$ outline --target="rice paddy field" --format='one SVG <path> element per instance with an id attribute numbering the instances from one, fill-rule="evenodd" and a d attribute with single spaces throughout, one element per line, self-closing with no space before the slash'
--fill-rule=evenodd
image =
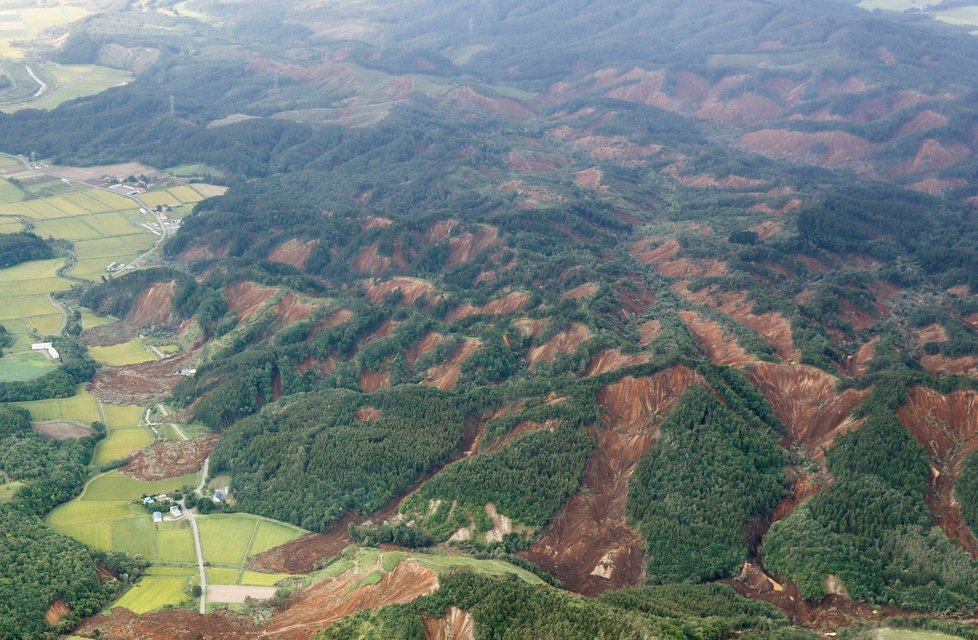
<path id="1" fill-rule="evenodd" d="M 157 359 L 153 352 L 149 349 L 138 339 L 134 338 L 127 342 L 105 347 L 89 347 L 89 353 L 97 362 L 110 366 L 121 366 L 151 361 Z"/>
<path id="2" fill-rule="evenodd" d="M 49 358 L 42 353 L 31 351 L 16 353 L 5 353 L 0 359 L 0 382 L 30 380 L 37 378 L 53 370 L 57 367 Z"/>
<path id="3" fill-rule="evenodd" d="M 29 402 L 13 403 L 30 411 L 32 422 L 60 420 L 77 423 L 86 426 L 97 420 L 101 420 L 96 398 L 81 386 L 80 386 L 76 395 L 70 398 L 58 399 L 51 399 Z"/>
<path id="4" fill-rule="evenodd" d="M 124 477 L 117 470 L 98 476 L 88 484 L 82 496 L 54 510 L 46 519 L 53 528 L 97 549 L 118 550 L 140 555 L 155 564 L 143 579 L 112 606 L 122 606 L 140 614 L 184 601 L 189 587 L 197 582 L 196 554 L 190 522 L 185 518 L 154 523 L 151 515 L 137 500 L 142 496 L 167 492 L 197 483 L 196 473 L 160 482 L 144 482 Z M 304 535 L 306 531 L 290 525 L 247 514 L 197 516 L 209 583 L 270 586 L 290 576 L 283 574 L 265 574 L 247 570 L 244 565 L 248 557 Z"/>
<path id="5" fill-rule="evenodd" d="M 139 203 L 112 192 L 88 187 L 84 184 L 22 171 L 15 174 L 24 186 L 33 192 L 38 189 L 53 191 L 56 184 L 75 191 L 23 201 L 11 188 L 16 189 L 8 180 L 0 183 L 0 232 L 13 232 L 23 229 L 22 221 L 31 222 L 37 235 L 71 241 L 78 260 L 70 271 L 70 276 L 96 281 L 106 273 L 106 269 L 112 262 L 128 264 L 153 246 L 159 236 L 145 226 L 155 222 L 155 218 L 139 213 Z M 65 320 L 49 298 L 52 293 L 69 289 L 73 282 L 57 273 L 65 266 L 65 258 L 29 262 L 0 271 L 0 322 L 12 333 L 58 334 Z M 109 354 L 117 360 L 141 361 L 131 354 Z M 23 170 L 23 165 L 11 165 L 8 161 L 6 171 Z M 103 320 L 90 315 L 86 319 L 90 325 Z"/>

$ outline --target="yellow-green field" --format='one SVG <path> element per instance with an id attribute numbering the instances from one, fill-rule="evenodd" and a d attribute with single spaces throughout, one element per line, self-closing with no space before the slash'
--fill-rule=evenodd
<path id="1" fill-rule="evenodd" d="M 0 382 L 30 380 L 37 378 L 53 370 L 58 366 L 42 353 L 32 351 L 19 353 L 6 353 L 0 360 Z"/>
<path id="2" fill-rule="evenodd" d="M 144 414 L 143 410 L 140 406 L 129 405 L 123 406 L 117 405 L 105 404 L 103 407 L 106 425 L 111 429 L 123 428 L 127 428 L 139 425 Z"/>
<path id="3" fill-rule="evenodd" d="M 88 310 L 83 309 L 81 311 L 82 325 L 85 330 L 113 322 L 113 318 L 98 315 Z"/>
<path id="4" fill-rule="evenodd" d="M 154 436 L 147 428 L 139 427 L 130 427 L 132 428 L 114 429 L 110 430 L 105 438 L 98 443 L 91 463 L 97 467 L 114 461 L 126 459 L 132 453 L 151 445 L 154 440 Z"/>
<path id="5" fill-rule="evenodd" d="M 0 203 L 6 204 L 19 202 L 24 199 L 24 192 L 16 186 L 8 181 L 0 178 Z"/>
<path id="6" fill-rule="evenodd" d="M 172 206 L 189 203 L 194 203 L 204 199 L 203 195 L 190 186 L 178 186 L 166 190 L 152 191 L 139 196 L 140 200 L 150 207 L 154 207 L 163 205 Z"/>
<path id="7" fill-rule="evenodd" d="M 41 421 L 62 420 L 79 423 L 86 426 L 100 419 L 95 397 L 90 394 L 83 386 L 79 386 L 78 394 L 70 398 L 60 399 L 51 399 L 38 401 L 14 403 L 25 408 L 30 412 L 32 421 Z"/>
<path id="8" fill-rule="evenodd" d="M 204 559 L 211 564 L 241 566 L 247 558 L 300 537 L 306 532 L 293 526 L 245 514 L 203 516 L 198 518 L 198 525 L 201 535 Z"/>
<path id="9" fill-rule="evenodd" d="M 135 338 L 127 342 L 107 347 L 89 347 L 89 353 L 97 362 L 111 366 L 120 366 L 134 364 L 156 360 L 156 356 L 138 339 Z"/>
<path id="10" fill-rule="evenodd" d="M 0 111 L 10 113 L 25 109 L 51 110 L 65 102 L 78 98 L 97 94 L 105 90 L 132 81 L 132 75 L 126 71 L 95 65 L 66 65 L 46 64 L 45 68 L 49 76 L 56 81 L 57 86 L 51 88 L 43 95 L 36 99 L 31 99 L 3 106 Z"/>
<path id="11" fill-rule="evenodd" d="M 24 485 L 22 482 L 10 482 L 8 483 L 0 483 L 0 503 L 9 502 Z"/>
<path id="12" fill-rule="evenodd" d="M 131 501 L 148 494 L 158 494 L 176 490 L 186 486 L 192 486 L 196 484 L 198 474 L 194 473 L 165 480 L 153 482 L 146 482 L 126 477 L 117 470 L 96 477 L 88 484 L 80 500 L 85 501 Z"/>
<path id="13" fill-rule="evenodd" d="M 168 605 L 178 605 L 191 598 L 187 592 L 191 578 L 187 576 L 145 576 L 131 589 L 111 607 L 122 607 L 130 610 L 137 614 L 141 614 L 156 610 Z"/>
<path id="14" fill-rule="evenodd" d="M 920 630 L 908 630 L 887 628 L 883 628 L 872 631 L 872 637 L 876 640 L 960 640 L 960 637 L 932 631 Z"/>

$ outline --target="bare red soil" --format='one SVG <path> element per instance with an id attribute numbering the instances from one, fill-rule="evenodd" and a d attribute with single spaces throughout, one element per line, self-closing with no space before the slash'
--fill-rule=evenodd
<path id="1" fill-rule="evenodd" d="M 418 300 L 422 298 L 432 303 L 436 302 L 440 297 L 435 287 L 429 282 L 420 278 L 402 277 L 395 277 L 389 280 L 383 281 L 374 280 L 367 283 L 367 294 L 371 301 L 376 304 L 382 302 L 385 296 L 391 293 L 399 292 L 402 296 L 405 304 L 412 305 Z"/>
<path id="2" fill-rule="evenodd" d="M 855 377 L 860 377 L 866 375 L 869 371 L 869 364 L 875 355 L 875 348 L 881 338 L 879 336 L 875 336 L 868 342 L 862 345 L 848 361 L 846 368 L 846 374 Z"/>
<path id="3" fill-rule="evenodd" d="M 454 268 L 471 260 L 480 253 L 498 244 L 498 229 L 488 225 L 481 225 L 477 231 L 449 239 L 450 252 L 445 264 L 449 268 Z"/>
<path id="4" fill-rule="evenodd" d="M 423 618 L 425 640 L 475 640 L 474 621 L 472 615 L 453 606 L 448 608 L 444 617 L 440 618 Z"/>
<path id="5" fill-rule="evenodd" d="M 762 240 L 766 240 L 772 237 L 782 230 L 784 226 L 783 221 L 772 220 L 768 220 L 753 226 L 749 228 L 749 231 L 753 231 Z"/>
<path id="6" fill-rule="evenodd" d="M 649 354 L 637 353 L 639 354 L 623 354 L 617 349 L 605 349 L 594 355 L 588 365 L 586 372 L 586 376 L 594 376 L 650 362 L 652 358 Z"/>
<path id="7" fill-rule="evenodd" d="M 601 391 L 598 396 L 605 418 L 600 432 L 596 433 L 597 446 L 587 462 L 581 491 L 571 499 L 530 548 L 521 555 L 562 580 L 572 590 L 589 595 L 595 595 L 609 589 L 640 584 L 645 570 L 644 544 L 640 536 L 626 525 L 624 517 L 629 479 L 639 461 L 653 446 L 660 425 L 676 402 L 689 386 L 703 381 L 697 373 L 683 367 L 676 367 L 645 378 L 626 377 Z"/>
<path id="8" fill-rule="evenodd" d="M 749 378 L 771 404 L 777 416 L 787 429 L 786 446 L 796 441 L 802 444 L 808 454 L 818 461 L 823 460 L 825 451 L 837 436 L 858 428 L 862 423 L 851 418 L 852 411 L 867 398 L 871 391 L 849 389 L 840 394 L 837 390 L 838 379 L 822 370 L 802 365 L 787 366 L 768 363 L 757 363 L 745 371 Z"/>
<path id="9" fill-rule="evenodd" d="M 970 154 L 968 147 L 962 143 L 958 142 L 945 145 L 934 139 L 927 139 L 922 143 L 907 169 L 909 173 L 925 173 L 941 171 L 957 164 L 968 158 Z"/>
<path id="10" fill-rule="evenodd" d="M 960 510 L 960 506 L 954 496 L 954 486 L 960 476 L 962 463 L 967 456 L 978 449 L 978 393 L 971 391 L 961 391 L 945 394 L 923 387 L 916 387 L 910 390 L 906 403 L 897 411 L 897 416 L 928 454 L 932 464 L 932 469 L 927 496 L 927 502 L 936 521 L 950 538 L 957 540 L 973 555 L 978 554 L 978 540 L 965 523 Z"/>
<path id="11" fill-rule="evenodd" d="M 647 346 L 653 342 L 658 336 L 661 331 L 661 323 L 659 320 L 653 319 L 642 324 L 639 329 L 641 337 L 639 344 L 642 346 Z"/>
<path id="12" fill-rule="evenodd" d="M 136 326 L 161 325 L 170 324 L 173 320 L 172 304 L 175 294 L 176 282 L 172 280 L 168 282 L 151 284 L 140 296 L 126 318 Z"/>
<path id="13" fill-rule="evenodd" d="M 956 358 L 949 358 L 939 353 L 929 354 L 923 351 L 924 344 L 933 343 L 944 343 L 948 341 L 948 335 L 946 330 L 942 325 L 935 323 L 919 329 L 916 333 L 917 340 L 920 351 L 920 362 L 928 372 L 934 375 L 963 375 L 978 376 L 978 356 L 964 356 Z"/>
<path id="14" fill-rule="evenodd" d="M 468 112 L 472 111 L 515 121 L 534 117 L 534 113 L 529 109 L 515 100 L 504 98 L 490 98 L 480 94 L 470 87 L 459 87 L 445 94 L 445 100 L 453 103 L 457 110 Z"/>
<path id="15" fill-rule="evenodd" d="M 490 453 L 507 446 L 517 438 L 526 433 L 537 431 L 547 431 L 551 432 L 555 431 L 558 425 L 558 421 L 554 420 L 547 420 L 542 423 L 534 421 L 524 421 L 519 424 L 507 434 L 494 441 L 484 448 L 479 448 L 477 443 L 476 449 L 481 453 Z M 499 417 L 506 414 L 505 410 L 496 414 L 492 417 Z"/>
<path id="16" fill-rule="evenodd" d="M 309 318 L 317 308 L 316 305 L 302 301 L 295 293 L 289 292 L 283 296 L 281 300 L 271 309 L 271 312 L 280 319 L 278 324 L 280 329 Z"/>
<path id="17" fill-rule="evenodd" d="M 118 367 L 103 367 L 98 370 L 92 381 L 87 384 L 87 389 L 100 397 L 103 401 L 120 404 L 149 404 L 170 394 L 182 377 L 177 374 L 179 370 L 191 366 L 196 356 L 194 353 L 183 353 L 162 360 Z"/>
<path id="18" fill-rule="evenodd" d="M 746 133 L 741 139 L 741 145 L 749 150 L 774 157 L 808 163 L 827 168 L 839 168 L 856 162 L 870 160 L 878 146 L 851 134 L 840 131 L 830 131 L 813 133 L 797 131 L 769 129 Z"/>
<path id="19" fill-rule="evenodd" d="M 649 239 L 631 244 L 630 251 L 642 264 L 655 264 L 662 275 L 673 277 L 715 276 L 724 274 L 726 270 L 726 264 L 720 260 L 694 259 L 682 257 L 675 257 L 681 252 L 681 246 L 677 240 L 673 239 L 668 240 L 652 249 L 646 249 L 654 240 Z"/>
<path id="20" fill-rule="evenodd" d="M 800 358 L 800 351 L 794 347 L 791 323 L 779 312 L 772 312 L 756 315 L 752 312 L 754 304 L 749 298 L 749 293 L 744 291 L 730 292 L 722 292 L 710 287 L 692 293 L 683 286 L 677 286 L 673 289 L 687 299 L 695 303 L 713 307 L 760 334 L 769 345 L 775 348 L 780 358 L 786 362 L 797 362 Z"/>
<path id="21" fill-rule="evenodd" d="M 378 244 L 374 243 L 360 251 L 351 261 L 351 266 L 359 272 L 375 276 L 379 275 L 395 267 L 403 269 L 407 266 L 406 260 L 401 255 L 384 256 L 380 255 Z"/>
<path id="22" fill-rule="evenodd" d="M 434 223 L 428 230 L 426 234 L 426 238 L 433 243 L 441 242 L 447 240 L 451 235 L 454 229 L 460 224 L 458 220 L 452 219 L 445 219 Z"/>
<path id="23" fill-rule="evenodd" d="M 942 114 L 929 110 L 924 110 L 918 114 L 912 119 L 901 126 L 896 135 L 901 136 L 917 133 L 945 126 L 950 120 Z"/>
<path id="24" fill-rule="evenodd" d="M 45 613 L 45 622 L 49 625 L 53 626 L 59 624 L 64 617 L 73 611 L 64 600 L 59 598 L 51 603 Z"/>
<path id="25" fill-rule="evenodd" d="M 353 311 L 346 309 L 340 309 L 333 314 L 328 318 L 316 324 L 311 331 L 312 334 L 341 325 L 353 317 Z"/>
<path id="26" fill-rule="evenodd" d="M 208 245 L 192 245 L 179 254 L 179 259 L 184 262 L 189 262 L 209 260 L 228 257 L 228 247 L 221 247 L 217 250 L 212 250 Z"/>
<path id="27" fill-rule="evenodd" d="M 871 327 L 876 324 L 878 318 L 872 313 L 863 308 L 856 305 L 849 300 L 841 299 L 839 303 L 839 316 L 850 324 L 857 330 L 863 330 Z"/>
<path id="28" fill-rule="evenodd" d="M 782 107 L 767 97 L 752 93 L 742 93 L 732 98 L 724 100 L 713 99 L 703 104 L 701 108 L 695 112 L 696 117 L 733 125 L 752 125 L 776 118 L 783 113 Z"/>
<path id="29" fill-rule="evenodd" d="M 596 294 L 601 287 L 595 283 L 584 283 L 564 293 L 561 297 L 563 299 L 570 299 L 579 300 L 589 298 Z"/>
<path id="30" fill-rule="evenodd" d="M 54 440 L 61 441 L 71 439 L 78 439 L 94 434 L 92 429 L 68 422 L 62 421 L 49 421 L 47 422 L 32 422 L 31 426 L 34 431 Z"/>
<path id="31" fill-rule="evenodd" d="M 449 321 L 456 321 L 476 314 L 501 315 L 517 312 L 523 310 L 531 298 L 531 294 L 524 291 L 514 291 L 509 293 L 505 296 L 492 301 L 480 307 L 473 306 L 469 303 L 465 303 L 455 310 L 449 317 Z"/>
<path id="32" fill-rule="evenodd" d="M 375 371 L 365 370 L 360 373 L 360 387 L 363 392 L 368 393 L 372 393 L 377 391 L 382 388 L 386 388 L 391 386 L 391 375 L 389 370 Z"/>
<path id="33" fill-rule="evenodd" d="M 217 443 L 219 435 L 210 435 L 185 441 L 158 441 L 148 448 L 136 452 L 131 455 L 128 462 L 120 471 L 122 475 L 144 481 L 153 482 L 180 476 L 198 471 Z"/>
<path id="34" fill-rule="evenodd" d="M 414 364 L 421 356 L 435 348 L 445 340 L 446 336 L 436 332 L 430 332 L 421 338 L 419 342 L 408 350 L 405 356 L 406 361 L 409 366 L 413 366 Z"/>
<path id="35" fill-rule="evenodd" d="M 598 167 L 593 167 L 576 172 L 574 183 L 579 187 L 601 191 L 607 191 L 607 187 L 602 184 L 603 173 Z"/>
<path id="36" fill-rule="evenodd" d="M 676 180 L 687 186 L 701 188 L 739 189 L 763 186 L 764 181 L 735 175 L 729 175 L 723 178 L 717 178 L 710 175 L 701 174 L 697 175 L 677 175 Z"/>
<path id="37" fill-rule="evenodd" d="M 570 328 L 557 334 L 542 345 L 531 348 L 528 354 L 529 368 L 534 369 L 539 363 L 552 361 L 560 353 L 568 354 L 576 350 L 578 346 L 592 337 L 591 331 L 584 325 L 580 323 L 574 323 Z"/>
<path id="38" fill-rule="evenodd" d="M 442 390 L 452 390 L 456 385 L 461 374 L 461 365 L 477 351 L 483 344 L 481 340 L 474 338 L 469 338 L 462 342 L 445 362 L 428 370 L 426 379 L 423 383 L 432 385 Z"/>
<path id="39" fill-rule="evenodd" d="M 328 579 L 301 590 L 289 598 L 287 609 L 275 616 L 263 631 L 262 637 L 283 640 L 308 640 L 314 637 L 319 630 L 343 618 L 363 610 L 410 602 L 435 591 L 439 585 L 437 574 L 415 562 L 409 560 L 400 563 L 393 571 L 386 573 L 380 583 L 354 588 L 355 583 L 367 573 L 349 572 L 335 578 Z"/>
<path id="40" fill-rule="evenodd" d="M 714 321 L 705 319 L 695 312 L 691 311 L 682 311 L 678 314 L 689 329 L 697 343 L 711 361 L 715 364 L 726 366 L 742 366 L 752 362 L 757 359 L 751 355 L 732 338 L 728 337 L 723 327 Z"/>
<path id="41" fill-rule="evenodd" d="M 374 407 L 360 407 L 355 414 L 356 420 L 367 422 L 379 419 L 381 415 L 381 411 Z"/>
<path id="42" fill-rule="evenodd" d="M 932 195 L 939 195 L 952 190 L 967 186 L 968 182 L 963 179 L 956 179 L 950 180 L 935 178 L 929 178 L 916 182 L 910 185 L 910 189 Z"/>
<path id="43" fill-rule="evenodd" d="M 239 320 L 244 321 L 249 319 L 259 312 L 266 301 L 278 292 L 278 288 L 266 287 L 247 281 L 241 281 L 226 288 L 225 293 L 229 308 L 238 313 Z"/>
<path id="44" fill-rule="evenodd" d="M 303 243 L 293 238 L 276 247 L 268 254 L 266 259 L 271 262 L 287 264 L 301 270 L 316 244 L 316 240 Z"/>
<path id="45" fill-rule="evenodd" d="M 392 225 L 393 221 L 387 218 L 375 216 L 370 216 L 365 219 L 363 227 L 364 230 L 370 230 L 380 228 L 386 228 Z"/>
<path id="46" fill-rule="evenodd" d="M 122 640 L 200 640 L 204 638 L 211 640 L 253 640 L 261 635 L 259 630 L 253 626 L 249 618 L 223 610 L 218 610 L 211 614 L 201 615 L 195 612 L 177 609 L 140 615 L 118 606 L 108 614 L 102 614 L 88 619 L 72 633 L 82 637 L 93 638 L 97 629 L 102 633 L 101 637 Z"/>
<path id="47" fill-rule="evenodd" d="M 568 159 L 557 156 L 547 156 L 539 154 L 526 154 L 515 151 L 510 151 L 507 156 L 507 165 L 512 169 L 516 171 L 531 173 L 545 173 L 554 171 L 568 163 Z"/>

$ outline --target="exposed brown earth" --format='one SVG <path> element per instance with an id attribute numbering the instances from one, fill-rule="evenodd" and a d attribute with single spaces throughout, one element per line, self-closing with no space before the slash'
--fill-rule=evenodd
<path id="1" fill-rule="evenodd" d="M 866 375 L 869 371 L 869 364 L 875 355 L 875 348 L 881 338 L 879 336 L 875 336 L 868 342 L 862 345 L 847 362 L 846 371 L 847 375 L 855 377 L 860 377 Z"/>
<path id="2" fill-rule="evenodd" d="M 539 346 L 531 348 L 528 354 L 529 368 L 534 369 L 539 363 L 553 361 L 559 353 L 569 354 L 576 350 L 578 346 L 592 337 L 591 331 L 584 325 L 580 323 L 573 323 L 570 328 L 557 334 L 545 343 Z"/>
<path id="3" fill-rule="evenodd" d="M 587 168 L 576 173 L 574 181 L 576 185 L 582 188 L 591 189 L 599 191 L 607 191 L 607 187 L 602 184 L 603 172 L 597 167 Z"/>
<path id="4" fill-rule="evenodd" d="M 54 440 L 61 441 L 71 439 L 78 439 L 94 434 L 92 429 L 68 422 L 62 421 L 50 421 L 48 422 L 32 422 L 31 426 L 34 431 Z"/>
<path id="5" fill-rule="evenodd" d="M 756 233 L 759 239 L 766 240 L 772 237 L 782 230 L 784 226 L 784 222 L 773 220 L 769 220 L 750 227 L 748 230 Z"/>
<path id="6" fill-rule="evenodd" d="M 851 418 L 851 412 L 868 397 L 871 391 L 850 389 L 840 394 L 837 390 L 838 379 L 817 368 L 801 365 L 790 366 L 767 363 L 757 363 L 746 370 L 748 377 L 771 404 L 777 417 L 787 429 L 786 446 L 797 440 L 811 457 L 819 461 L 824 460 L 824 454 L 836 437 L 860 427 L 862 422 Z"/>
<path id="7" fill-rule="evenodd" d="M 757 360 L 732 338 L 728 337 L 724 328 L 719 324 L 713 321 L 705 319 L 695 312 L 691 311 L 680 311 L 679 316 L 689 329 L 698 345 L 712 363 L 724 366 L 742 366 Z"/>
<path id="8" fill-rule="evenodd" d="M 161 399 L 170 394 L 178 382 L 183 379 L 177 372 L 184 368 L 191 367 L 196 357 L 195 353 L 186 352 L 161 360 L 118 367 L 101 367 L 91 382 L 87 383 L 87 389 L 100 397 L 103 401 L 119 404 L 150 404 Z"/>
<path id="9" fill-rule="evenodd" d="M 754 304 L 749 298 L 749 293 L 744 291 L 730 292 L 723 292 L 710 287 L 692 293 L 684 286 L 677 286 L 673 288 L 681 295 L 692 302 L 713 307 L 760 334 L 767 343 L 775 349 L 782 360 L 786 362 L 797 362 L 800 358 L 800 351 L 794 347 L 791 324 L 780 312 L 772 312 L 756 315 L 752 312 Z"/>
<path id="10" fill-rule="evenodd" d="M 390 227 L 393 223 L 391 219 L 375 216 L 366 217 L 363 227 L 363 229 L 368 231 L 373 229 Z"/>
<path id="11" fill-rule="evenodd" d="M 367 422 L 379 419 L 381 415 L 381 411 L 374 407 L 360 407 L 355 414 L 356 420 Z"/>
<path id="12" fill-rule="evenodd" d="M 947 125 L 949 121 L 948 117 L 944 115 L 931 110 L 924 110 L 900 127 L 896 135 L 903 136 L 942 127 Z"/>
<path id="13" fill-rule="evenodd" d="M 240 321 L 246 321 L 258 313 L 268 299 L 277 293 L 278 289 L 271 287 L 265 287 L 249 281 L 241 281 L 226 288 L 225 293 L 229 308 L 237 313 Z"/>
<path id="14" fill-rule="evenodd" d="M 59 624 L 64 617 L 69 614 L 72 610 L 65 600 L 59 598 L 51 603 L 45 613 L 45 622 L 49 625 L 53 626 Z"/>
<path id="15" fill-rule="evenodd" d="M 561 297 L 563 299 L 570 299 L 579 300 L 589 298 L 596 294 L 601 287 L 595 283 L 584 283 L 564 293 Z"/>
<path id="16" fill-rule="evenodd" d="M 648 377 L 640 378 L 626 377 L 601 391 L 598 397 L 604 416 L 602 428 L 594 435 L 598 445 L 587 461 L 581 491 L 568 502 L 531 547 L 521 555 L 562 580 L 572 590 L 588 595 L 595 595 L 609 589 L 640 584 L 645 570 L 644 544 L 640 536 L 626 525 L 624 517 L 629 479 L 639 461 L 653 446 L 659 427 L 673 406 L 689 386 L 703 381 L 697 373 L 683 367 L 675 367 Z"/>
<path id="17" fill-rule="evenodd" d="M 278 325 L 280 329 L 291 325 L 309 318 L 317 308 L 317 306 L 307 302 L 303 302 L 297 295 L 292 292 L 288 292 L 282 298 L 270 311 L 280 319 Z"/>
<path id="18" fill-rule="evenodd" d="M 939 323 L 935 323 L 919 329 L 916 333 L 917 342 L 920 349 L 920 361 L 926 370 L 933 375 L 961 375 L 978 376 L 978 356 L 965 356 L 954 358 L 950 358 L 938 353 L 930 354 L 923 351 L 924 344 L 933 343 L 945 343 L 949 339 L 946 329 Z"/>
<path id="19" fill-rule="evenodd" d="M 541 423 L 534 421 L 525 421 L 518 424 L 515 428 L 505 435 L 499 438 L 484 448 L 478 448 L 479 453 L 490 453 L 506 446 L 523 434 L 535 431 L 548 431 L 552 432 L 557 429 L 558 423 L 556 420 L 548 420 Z M 505 415 L 504 411 L 501 415 Z"/>
<path id="20" fill-rule="evenodd" d="M 514 291 L 509 293 L 505 296 L 492 301 L 480 307 L 474 306 L 468 303 L 463 304 L 450 315 L 449 320 L 454 321 L 478 314 L 495 315 L 502 315 L 517 312 L 523 310 L 532 297 L 530 293 L 523 291 Z"/>
<path id="21" fill-rule="evenodd" d="M 911 173 L 925 173 L 941 171 L 957 164 L 968 158 L 970 154 L 968 147 L 962 143 L 958 142 L 945 145 L 934 139 L 927 139 L 922 143 L 914 157 L 910 162 L 907 171 Z"/>
<path id="22" fill-rule="evenodd" d="M 641 353 L 635 354 L 623 354 L 617 349 L 605 349 L 594 355 L 588 365 L 586 372 L 586 376 L 594 376 L 618 370 L 629 367 L 647 363 L 651 361 L 651 355 Z"/>
<path id="23" fill-rule="evenodd" d="M 661 323 L 659 320 L 653 319 L 642 324 L 639 328 L 640 336 L 641 336 L 639 344 L 642 346 L 648 346 L 657 338 L 661 331 Z"/>
<path id="24" fill-rule="evenodd" d="M 428 370 L 426 379 L 422 384 L 430 384 L 442 390 L 450 390 L 454 389 L 461 375 L 461 365 L 469 358 L 483 345 L 482 341 L 475 338 L 468 338 L 461 343 L 444 363 Z"/>
<path id="25" fill-rule="evenodd" d="M 470 613 L 452 606 L 447 609 L 445 617 L 439 618 L 423 618 L 422 622 L 424 627 L 425 640 L 475 640 L 474 625 L 474 619 Z"/>
<path id="26" fill-rule="evenodd" d="M 360 251 L 351 261 L 351 266 L 359 272 L 375 276 L 379 275 L 395 267 L 402 269 L 407 267 L 407 263 L 403 256 L 384 256 L 379 254 L 379 247 L 377 243 L 374 243 Z"/>
<path id="27" fill-rule="evenodd" d="M 433 284 L 423 279 L 410 277 L 395 277 L 389 280 L 383 281 L 372 280 L 367 283 L 367 295 L 374 304 L 381 303 L 386 295 L 393 293 L 401 293 L 405 304 L 412 305 L 418 300 L 423 298 L 432 304 L 441 298 Z"/>
<path id="28" fill-rule="evenodd" d="M 946 192 L 967 186 L 968 182 L 963 179 L 948 180 L 936 178 L 927 178 L 927 179 L 916 182 L 909 186 L 910 189 L 932 195 L 940 195 Z"/>
<path id="29" fill-rule="evenodd" d="M 313 241 L 302 243 L 298 240 L 293 238 L 276 247 L 268 254 L 266 258 L 269 262 L 273 262 L 287 264 L 301 270 L 317 243 Z"/>
<path id="30" fill-rule="evenodd" d="M 875 152 L 878 145 L 842 131 L 829 131 L 812 133 L 799 131 L 767 129 L 744 134 L 741 140 L 741 145 L 751 151 L 778 158 L 808 163 L 827 168 L 839 168 L 849 165 L 859 168 L 857 163 L 869 160 Z"/>
<path id="31" fill-rule="evenodd" d="M 176 609 L 140 615 L 134 613 L 122 607 L 116 607 L 108 614 L 101 614 L 87 620 L 72 634 L 93 639 L 97 630 L 102 634 L 98 637 L 122 640 L 200 640 L 204 638 L 211 640 L 253 640 L 261 635 L 249 618 L 223 609 L 204 615 L 186 610 Z"/>
<path id="32" fill-rule="evenodd" d="M 128 462 L 120 471 L 122 475 L 144 481 L 153 482 L 180 476 L 198 471 L 217 443 L 219 436 L 215 434 L 184 441 L 158 441 L 148 448 L 136 452 L 131 455 Z"/>
<path id="33" fill-rule="evenodd" d="M 360 375 L 360 388 L 365 393 L 372 393 L 377 391 L 382 388 L 387 388 L 391 386 L 391 374 L 389 370 L 376 371 L 372 371 L 364 369 Z"/>
<path id="34" fill-rule="evenodd" d="M 500 117 L 514 121 L 531 118 L 535 116 L 532 111 L 515 100 L 504 98 L 491 98 L 482 95 L 469 87 L 459 87 L 445 94 L 445 100 L 453 104 L 456 111 L 471 112 L 473 116 L 480 115 L 487 115 Z"/>
<path id="35" fill-rule="evenodd" d="M 172 304 L 176 288 L 176 282 L 172 280 L 168 282 L 151 284 L 139 297 L 126 318 L 136 326 L 161 325 L 170 324 L 173 320 Z"/>
<path id="36" fill-rule="evenodd" d="M 454 237 L 449 240 L 450 251 L 446 263 L 446 268 L 454 268 L 472 260 L 478 254 L 498 244 L 498 230 L 494 227 L 487 225 L 480 225 L 479 229 L 472 233 L 467 233 L 460 236 Z"/>
<path id="37" fill-rule="evenodd" d="M 405 355 L 405 359 L 408 365 L 412 366 L 421 356 L 435 348 L 440 344 L 445 341 L 446 336 L 436 332 L 429 332 L 419 340 L 419 342 L 410 348 Z"/>
<path id="38" fill-rule="evenodd" d="M 352 571 L 335 578 L 330 578 L 301 590 L 289 598 L 287 609 L 275 616 L 262 632 L 261 637 L 279 640 L 308 640 L 314 637 L 319 630 L 343 618 L 363 610 L 410 602 L 435 591 L 439 585 L 437 574 L 415 562 L 408 560 L 400 563 L 394 570 L 387 573 L 379 583 L 355 588 L 355 583 L 366 574 Z"/>
<path id="39" fill-rule="evenodd" d="M 961 391 L 944 394 L 922 386 L 911 389 L 906 402 L 897 412 L 897 416 L 928 454 L 932 467 L 926 499 L 936 521 L 950 538 L 957 540 L 973 555 L 978 555 L 978 540 L 964 521 L 959 504 L 954 496 L 954 486 L 960 476 L 962 463 L 968 455 L 978 449 L 978 393 L 971 391 Z"/>

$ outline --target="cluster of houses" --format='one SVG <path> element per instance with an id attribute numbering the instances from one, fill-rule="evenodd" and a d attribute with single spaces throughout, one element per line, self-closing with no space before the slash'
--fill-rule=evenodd
<path id="1" fill-rule="evenodd" d="M 162 494 L 155 496 L 147 496 L 142 499 L 143 505 L 152 505 L 150 504 L 164 505 L 172 503 L 172 499 L 166 494 Z M 212 502 L 216 504 L 222 504 L 226 499 L 226 491 L 215 490 L 211 497 Z M 169 508 L 169 513 L 172 519 L 178 519 L 182 517 L 183 513 L 179 505 L 175 504 L 171 504 Z M 154 511 L 152 515 L 154 523 L 163 523 L 165 514 L 161 511 Z"/>

